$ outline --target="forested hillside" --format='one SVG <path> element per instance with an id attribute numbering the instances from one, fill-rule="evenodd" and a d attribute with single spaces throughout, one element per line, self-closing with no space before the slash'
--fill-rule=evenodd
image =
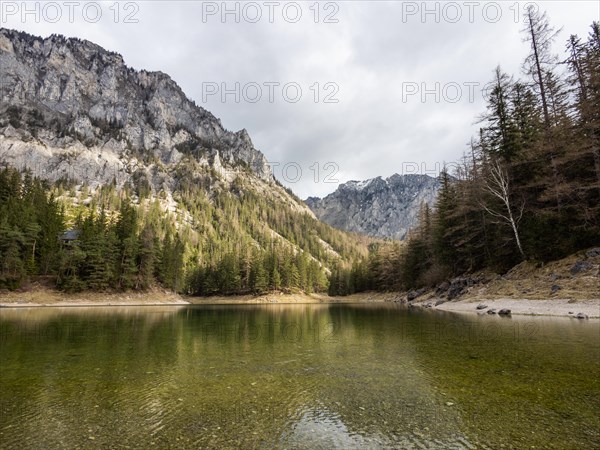
<path id="1" fill-rule="evenodd" d="M 441 175 L 441 188 L 434 208 L 424 205 L 421 210 L 419 226 L 412 231 L 405 245 L 385 245 L 374 249 L 368 259 L 355 265 L 352 270 L 335 272 L 332 281 L 332 293 L 345 293 L 374 288 L 387 290 L 434 286 L 452 277 L 486 268 L 503 272 L 524 260 L 545 262 L 558 259 L 582 249 L 600 244 L 600 25 L 595 21 L 586 40 L 572 34 L 565 44 L 568 58 L 561 60 L 551 51 L 556 35 L 546 16 L 530 9 L 526 15 L 523 37 L 530 49 L 530 55 L 523 64 L 524 74 L 522 79 L 506 74 L 499 66 L 494 72 L 493 84 L 487 99 L 487 109 L 480 118 L 480 134 L 472 139 L 470 152 L 464 156 L 460 169 L 451 177 L 446 172 Z"/>
<path id="2" fill-rule="evenodd" d="M 178 292 L 201 295 L 218 294 L 261 293 L 270 290 L 317 292 L 327 290 L 329 268 L 348 264 L 366 254 L 366 240 L 333 229 L 305 213 L 284 208 L 272 199 L 254 194 L 239 181 L 238 191 L 221 193 L 211 200 L 201 186 L 190 186 L 181 193 L 179 207 L 173 212 L 167 212 L 159 198 L 138 198 L 131 187 L 118 192 L 113 184 L 89 193 L 86 186 L 77 189 L 74 183 L 51 186 L 14 169 L 0 169 L 0 288 L 17 288 L 32 277 L 46 276 L 56 281 L 57 287 L 66 291 L 95 290 L 144 290 L 157 283 Z"/>

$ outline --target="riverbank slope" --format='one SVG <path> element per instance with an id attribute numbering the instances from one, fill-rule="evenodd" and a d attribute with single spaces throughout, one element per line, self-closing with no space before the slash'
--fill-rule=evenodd
<path id="1" fill-rule="evenodd" d="M 407 293 L 406 300 L 411 305 L 448 311 L 486 313 L 490 310 L 510 309 L 512 314 L 567 316 L 573 316 L 582 313 L 590 317 L 600 317 L 600 248 L 596 248 L 574 254 L 563 259 L 545 264 L 538 264 L 528 261 L 519 264 L 503 275 L 481 272 L 456 278 L 433 289 L 418 290 Z"/>

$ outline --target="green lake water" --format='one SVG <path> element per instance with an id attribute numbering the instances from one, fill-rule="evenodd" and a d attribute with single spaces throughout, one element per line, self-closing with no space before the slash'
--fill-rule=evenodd
<path id="1" fill-rule="evenodd" d="M 41 308 L 0 310 L 0 449 L 108 448 L 379 449 L 510 449 L 600 449 L 600 321 L 563 318 L 478 316 L 414 310 L 388 305 L 244 305 L 226 306 Z"/>

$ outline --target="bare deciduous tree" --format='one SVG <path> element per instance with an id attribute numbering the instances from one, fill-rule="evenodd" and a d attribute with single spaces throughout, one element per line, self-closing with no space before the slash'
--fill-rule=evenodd
<path id="1" fill-rule="evenodd" d="M 514 235 L 515 241 L 521 255 L 525 260 L 525 254 L 523 250 L 519 234 L 518 226 L 523 214 L 525 204 L 524 200 L 519 207 L 517 215 L 513 212 L 514 206 L 511 202 L 510 189 L 510 185 L 508 175 L 499 162 L 496 160 L 491 162 L 489 169 L 489 173 L 484 182 L 485 189 L 496 198 L 500 200 L 504 207 L 505 211 L 496 211 L 483 204 L 483 208 L 491 215 L 509 224 Z"/>

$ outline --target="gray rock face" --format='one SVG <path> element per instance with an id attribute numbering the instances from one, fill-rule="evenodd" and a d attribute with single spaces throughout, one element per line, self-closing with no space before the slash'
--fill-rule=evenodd
<path id="1" fill-rule="evenodd" d="M 600 247 L 599 247 L 588 250 L 585 255 L 589 258 L 597 257 L 600 256 Z"/>
<path id="2" fill-rule="evenodd" d="M 588 261 L 578 261 L 570 268 L 570 272 L 573 276 L 574 275 L 590 270 L 593 268 L 593 264 Z"/>
<path id="3" fill-rule="evenodd" d="M 404 239 L 409 229 L 417 225 L 420 206 L 424 201 L 432 207 L 440 185 L 439 179 L 424 175 L 413 174 L 403 175 L 396 174 L 386 179 L 379 177 L 362 182 L 352 181 L 343 184 L 333 193 L 322 199 L 313 197 L 309 197 L 306 202 L 318 218 L 337 228 L 377 237 L 399 239 Z"/>
<path id="4" fill-rule="evenodd" d="M 231 132 L 224 129 L 219 119 L 187 98 L 178 85 L 168 76 L 160 72 L 137 71 L 126 66 L 121 56 L 90 42 L 53 35 L 45 39 L 6 29 L 0 29 L 0 161 L 22 169 L 31 169 L 35 175 L 54 180 L 66 178 L 100 184 L 116 179 L 119 186 L 128 180 L 140 168 L 154 189 L 159 189 L 170 180 L 169 168 L 188 157 L 225 177 L 230 170 L 249 170 L 264 181 L 271 182 L 273 177 L 264 155 L 254 147 L 246 130 Z"/>

